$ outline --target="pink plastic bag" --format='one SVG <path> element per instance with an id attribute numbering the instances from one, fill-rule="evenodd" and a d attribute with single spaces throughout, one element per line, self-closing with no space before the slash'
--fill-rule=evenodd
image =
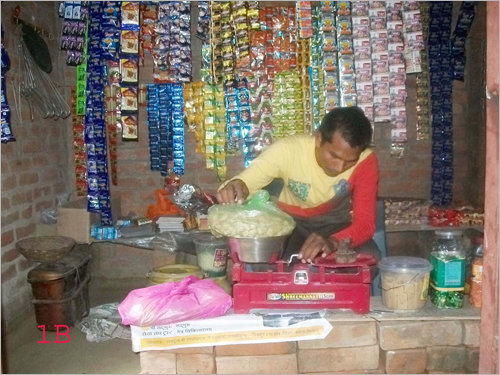
<path id="1" fill-rule="evenodd" d="M 194 276 L 188 276 L 180 282 L 171 282 L 132 291 L 119 306 L 118 311 L 124 325 L 133 325 L 143 327 L 168 324 L 190 320 L 216 317 L 224 315 L 232 305 L 232 297 L 211 279 L 200 280 Z"/>

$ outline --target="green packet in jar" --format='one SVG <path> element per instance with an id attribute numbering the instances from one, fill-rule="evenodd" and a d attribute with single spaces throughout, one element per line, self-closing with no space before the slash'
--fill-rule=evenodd
<path id="1" fill-rule="evenodd" d="M 433 252 L 431 255 L 431 263 L 434 269 L 431 271 L 430 296 L 431 301 L 437 308 L 462 308 L 464 303 L 465 275 L 465 257 L 461 254 L 450 252 Z"/>

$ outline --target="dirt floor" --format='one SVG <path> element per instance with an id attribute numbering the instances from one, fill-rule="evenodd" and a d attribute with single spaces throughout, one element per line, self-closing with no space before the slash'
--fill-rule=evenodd
<path id="1" fill-rule="evenodd" d="M 86 342 L 85 334 L 75 327 L 70 328 L 70 342 L 65 344 L 55 344 L 56 338 L 56 332 L 46 332 L 46 340 L 53 342 L 49 344 L 36 343 L 43 340 L 43 332 L 38 330 L 34 312 L 32 316 L 19 328 L 5 337 L 6 373 L 35 373 L 56 374 L 60 373 L 71 374 L 99 373 L 104 374 L 140 374 L 139 354 L 134 353 L 131 348 L 131 340 L 115 339 L 99 343 Z M 120 280 L 105 281 L 96 279 L 92 279 L 90 283 L 90 303 L 91 307 L 110 302 L 121 302 L 131 290 L 141 287 L 146 283 L 145 279 L 124 281 Z M 60 340 L 67 340 L 63 335 Z"/>

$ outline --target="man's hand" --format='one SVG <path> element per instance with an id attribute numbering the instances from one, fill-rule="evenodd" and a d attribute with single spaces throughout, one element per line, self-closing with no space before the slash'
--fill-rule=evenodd
<path id="1" fill-rule="evenodd" d="M 249 195 L 249 191 L 246 185 L 242 180 L 237 179 L 231 181 L 223 188 L 217 193 L 217 198 L 220 203 L 236 203 L 240 204 L 244 202 Z"/>
<path id="2" fill-rule="evenodd" d="M 337 242 L 333 239 L 326 239 L 319 235 L 314 233 L 312 233 L 306 240 L 303 245 L 297 257 L 302 260 L 302 263 L 311 262 L 321 253 L 323 258 L 329 254 L 337 250 Z"/>

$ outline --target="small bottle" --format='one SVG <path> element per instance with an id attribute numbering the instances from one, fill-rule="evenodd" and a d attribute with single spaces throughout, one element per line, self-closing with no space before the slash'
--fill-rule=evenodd
<path id="1" fill-rule="evenodd" d="M 180 177 L 176 175 L 173 171 L 169 169 L 168 174 L 165 178 L 164 183 L 164 190 L 168 191 L 170 194 L 174 194 L 179 190 L 180 184 Z"/>
<path id="2" fill-rule="evenodd" d="M 483 266 L 484 244 L 484 237 L 476 237 L 475 242 L 477 246 L 475 250 L 474 259 L 472 265 L 472 273 L 469 300 L 472 306 L 479 308 L 483 307 L 482 306 L 482 286 Z"/>

